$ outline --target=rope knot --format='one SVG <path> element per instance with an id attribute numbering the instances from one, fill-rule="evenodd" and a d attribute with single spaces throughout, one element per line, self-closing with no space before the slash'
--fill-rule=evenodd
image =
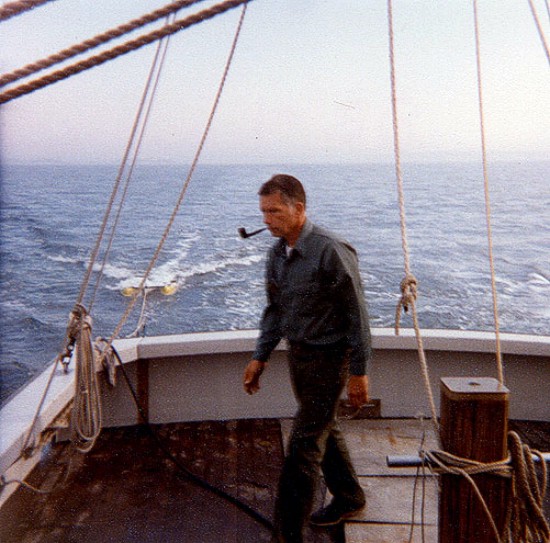
<path id="1" fill-rule="evenodd" d="M 401 307 L 407 313 L 410 305 L 411 307 L 415 302 L 417 298 L 417 290 L 418 282 L 415 276 L 411 273 L 407 273 L 400 283 L 401 296 L 399 300 L 396 308 L 395 331 L 396 335 L 399 335 L 401 312 Z"/>
<path id="2" fill-rule="evenodd" d="M 108 381 L 111 386 L 116 386 L 116 364 L 115 357 L 112 346 L 109 341 L 104 338 L 98 337 L 93 346 L 98 358 L 99 364 L 106 372 Z"/>
<path id="3" fill-rule="evenodd" d="M 90 329 L 91 327 L 91 318 L 87 310 L 83 305 L 78 303 L 74 307 L 70 314 L 67 329 L 67 335 L 69 342 L 74 344 L 80 332 L 83 327 Z"/>

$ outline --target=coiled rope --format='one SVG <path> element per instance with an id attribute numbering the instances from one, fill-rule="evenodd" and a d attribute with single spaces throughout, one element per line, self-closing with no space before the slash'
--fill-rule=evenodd
<path id="1" fill-rule="evenodd" d="M 0 104 L 8 102 L 14 99 L 32 92 L 114 59 L 156 41 L 214 17 L 239 6 L 252 0 L 227 0 L 201 11 L 186 18 L 180 20 L 120 45 L 94 56 L 63 68 L 50 74 L 0 93 Z"/>
<path id="2" fill-rule="evenodd" d="M 515 543 L 528 543 L 538 541 L 545 543 L 550 542 L 550 522 L 544 517 L 543 505 L 545 498 L 548 481 L 548 468 L 539 451 L 531 451 L 527 445 L 522 444 L 518 434 L 510 431 L 508 442 L 513 468 L 513 481 L 511 497 L 511 531 L 509 535 Z M 541 469 L 541 477 L 538 481 L 532 455 L 539 456 Z"/>
<path id="3" fill-rule="evenodd" d="M 152 12 L 97 35 L 91 38 L 37 61 L 0 76 L 0 86 L 6 85 L 50 67 L 90 50 L 142 27 L 174 13 L 181 9 L 205 0 L 178 0 L 167 5 Z"/>
<path id="4" fill-rule="evenodd" d="M 21 14 L 26 11 L 31 10 L 44 4 L 53 1 L 51 0 L 20 0 L 16 1 L 10 2 L 0 7 L 0 22 Z"/>
<path id="5" fill-rule="evenodd" d="M 421 451 L 420 455 L 428 469 L 436 474 L 460 475 L 469 483 L 486 515 L 497 543 L 505 543 L 509 541 L 516 543 L 548 543 L 550 539 L 550 525 L 544 514 L 543 507 L 548 480 L 547 467 L 541 453 L 522 443 L 517 432 L 509 432 L 508 437 L 509 457 L 500 461 L 485 463 L 459 457 L 441 450 Z M 500 534 L 490 510 L 473 477 L 480 474 L 490 474 L 512 479 L 508 504 L 507 521 L 504 534 Z M 541 472 L 540 479 L 537 475 L 535 465 L 532 459 L 533 455 L 538 456 L 540 460 Z"/>
<path id="6" fill-rule="evenodd" d="M 407 236 L 406 218 L 402 171 L 400 154 L 399 129 L 397 106 L 394 41 L 393 16 L 393 9 L 392 0 L 388 0 L 387 5 L 389 33 L 389 45 L 391 92 L 392 118 L 395 165 L 395 170 L 397 185 L 401 235 L 404 262 L 405 276 L 400 285 L 401 296 L 396 309 L 396 318 L 395 331 L 398 336 L 401 309 L 407 311 L 410 307 L 417 343 L 417 347 L 424 384 L 430 406 L 432 423 L 436 434 L 439 440 L 439 427 L 437 414 L 423 342 L 419 324 L 416 306 L 417 288 L 418 283 L 411 271 L 409 251 Z"/>
<path id="7" fill-rule="evenodd" d="M 70 326 L 74 329 L 69 333 L 76 336 L 75 363 L 76 369 L 75 392 L 71 421 L 73 436 L 72 440 L 78 450 L 84 452 L 91 450 L 101 430 L 101 406 L 99 385 L 95 363 L 94 351 L 91 338 L 92 324 L 92 319 L 83 306 L 77 305 L 71 315 L 72 319 Z"/>

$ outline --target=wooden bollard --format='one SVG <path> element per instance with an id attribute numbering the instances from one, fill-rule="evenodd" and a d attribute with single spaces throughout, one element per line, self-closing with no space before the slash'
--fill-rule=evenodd
<path id="1" fill-rule="evenodd" d="M 443 450 L 457 456 L 485 463 L 503 460 L 507 455 L 507 438 L 509 391 L 494 378 L 458 378 L 451 377 L 441 379 L 441 413 L 440 436 Z M 471 485 L 462 475 L 442 475 L 441 480 L 441 492 L 439 504 L 439 543 L 494 543 L 496 539 L 488 517 Z M 497 475 L 484 473 L 473 476 L 494 520 L 500 535 L 502 536 L 506 520 L 506 505 L 509 480 Z"/>

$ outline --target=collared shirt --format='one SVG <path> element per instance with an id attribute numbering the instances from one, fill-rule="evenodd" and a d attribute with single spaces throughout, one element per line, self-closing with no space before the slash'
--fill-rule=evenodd
<path id="1" fill-rule="evenodd" d="M 350 350 L 350 372 L 354 375 L 364 375 L 371 355 L 371 341 L 367 310 L 359 272 L 356 252 L 350 244 L 328 231 L 306 220 L 296 244 L 287 257 L 286 242 L 281 237 L 269 251 L 266 269 L 266 288 L 268 302 L 262 317 L 260 337 L 257 342 L 254 358 L 265 362 L 282 338 L 314 347 L 322 347 L 341 342 Z"/>

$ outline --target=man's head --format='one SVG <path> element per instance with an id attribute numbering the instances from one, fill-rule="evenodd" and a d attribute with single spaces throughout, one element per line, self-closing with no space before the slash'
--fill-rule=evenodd
<path id="1" fill-rule="evenodd" d="M 290 246 L 294 246 L 298 238 L 306 218 L 306 195 L 303 187 L 299 180 L 289 175 L 278 174 L 262 185 L 259 191 L 260 201 L 260 207 L 266 224 L 273 236 L 284 238 Z"/>

